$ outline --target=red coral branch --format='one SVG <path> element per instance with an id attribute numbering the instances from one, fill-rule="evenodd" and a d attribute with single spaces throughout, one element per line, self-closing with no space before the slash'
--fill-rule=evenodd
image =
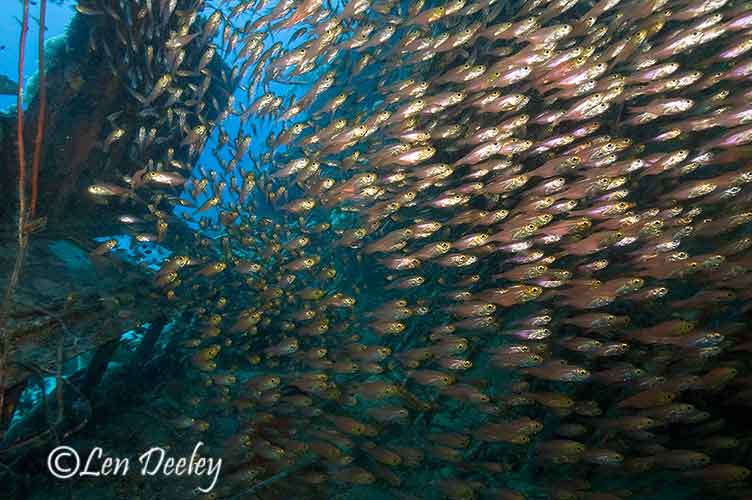
<path id="1" fill-rule="evenodd" d="M 7 330 L 7 318 L 13 293 L 19 280 L 27 245 L 27 236 L 25 228 L 26 212 L 25 201 L 25 154 L 23 130 L 23 74 L 26 36 L 28 28 L 29 0 L 24 0 L 23 9 L 23 18 L 20 38 L 18 76 L 17 101 L 17 115 L 18 179 L 19 203 L 18 230 L 18 250 L 13 270 L 6 290 L 0 315 L 0 337 L 2 341 L 2 351 L 0 355 L 0 414 L 4 414 L 5 406 L 5 394 L 7 378 L 7 361 L 10 345 L 10 334 Z"/>
<path id="2" fill-rule="evenodd" d="M 44 38 L 45 28 L 46 0 L 41 0 L 40 5 L 40 22 L 38 40 L 39 49 L 38 56 L 38 116 L 33 158 L 32 165 L 31 194 L 29 214 L 30 220 L 35 219 L 38 188 L 38 179 L 41 160 L 45 121 L 46 101 L 45 67 L 44 64 Z"/>
<path id="3" fill-rule="evenodd" d="M 25 147 L 23 134 L 24 124 L 23 101 L 23 87 L 25 48 L 26 37 L 28 29 L 29 0 L 24 0 L 23 9 L 23 18 L 20 38 L 18 72 L 17 103 L 17 132 L 18 166 L 19 216 L 19 245 L 23 244 L 26 207 L 25 187 L 26 177 Z"/>

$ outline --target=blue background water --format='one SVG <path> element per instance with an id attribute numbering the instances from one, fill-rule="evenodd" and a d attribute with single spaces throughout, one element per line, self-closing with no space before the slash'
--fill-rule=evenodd
<path id="1" fill-rule="evenodd" d="M 23 3 L 17 0 L 3 0 L 2 5 L 2 16 L 0 16 L 0 46 L 4 47 L 0 52 L 0 74 L 6 75 L 14 81 L 18 80 L 19 45 L 21 26 L 20 21 L 23 14 Z M 29 30 L 27 34 L 24 74 L 24 83 L 37 72 L 38 38 L 38 25 L 39 5 L 31 5 L 29 13 Z M 73 4 L 56 5 L 48 1 L 47 6 L 45 40 L 64 34 L 66 26 L 75 13 Z M 0 95 L 0 109 L 5 109 L 11 105 L 15 106 L 16 97 L 9 95 Z"/>

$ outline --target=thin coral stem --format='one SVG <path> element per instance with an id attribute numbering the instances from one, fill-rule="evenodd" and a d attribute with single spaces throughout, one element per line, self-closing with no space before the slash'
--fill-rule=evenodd
<path id="1" fill-rule="evenodd" d="M 38 180 L 41 160 L 45 121 L 46 101 L 45 67 L 44 60 L 44 39 L 46 7 L 46 0 L 41 0 L 40 5 L 40 22 L 38 40 L 39 47 L 38 56 L 38 113 L 36 133 L 32 165 L 31 194 L 29 214 L 30 220 L 34 219 L 36 212 L 36 207 L 38 191 Z"/>
<path id="2" fill-rule="evenodd" d="M 21 245 L 23 239 L 26 208 L 26 198 L 25 193 L 26 173 L 25 150 L 23 131 L 24 131 L 23 94 L 23 87 L 25 48 L 26 37 L 28 29 L 29 0 L 24 0 L 23 9 L 23 18 L 20 38 L 18 72 L 17 103 L 17 132 L 18 166 L 19 216 L 19 226 L 18 233 L 19 245 Z"/>
<path id="3" fill-rule="evenodd" d="M 26 209 L 25 202 L 25 153 L 23 133 L 23 76 L 26 36 L 28 29 L 29 0 L 24 0 L 23 7 L 23 16 L 20 39 L 18 73 L 17 106 L 18 178 L 19 204 L 18 227 L 18 249 L 14 266 L 6 290 L 0 315 L 0 338 L 2 342 L 2 351 L 0 355 L 0 415 L 5 410 L 5 392 L 7 380 L 7 364 L 10 346 L 10 333 L 7 329 L 7 319 L 13 294 L 19 280 L 27 247 L 27 237 L 25 229 L 25 213 Z"/>

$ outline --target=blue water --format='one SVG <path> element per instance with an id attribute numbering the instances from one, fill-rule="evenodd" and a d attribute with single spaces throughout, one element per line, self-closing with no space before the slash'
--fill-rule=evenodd
<path id="1" fill-rule="evenodd" d="M 18 74 L 19 48 L 21 25 L 19 21 L 23 15 L 23 4 L 18 0 L 3 0 L 2 5 L 3 9 L 0 18 L 0 68 L 0 74 L 7 76 L 14 81 L 18 81 Z M 63 35 L 69 22 L 75 14 L 72 2 L 60 5 L 47 1 L 47 6 L 45 40 Z M 38 40 L 39 26 L 37 21 L 39 14 L 39 6 L 31 5 L 29 11 L 29 28 L 26 41 L 26 53 L 24 67 L 24 83 L 37 72 Z M 16 105 L 16 96 L 0 95 L 0 110 Z"/>

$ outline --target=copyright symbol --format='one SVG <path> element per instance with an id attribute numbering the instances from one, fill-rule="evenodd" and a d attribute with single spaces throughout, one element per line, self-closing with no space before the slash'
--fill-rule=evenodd
<path id="1" fill-rule="evenodd" d="M 73 448 L 66 446 L 60 446 L 53 449 L 49 454 L 47 460 L 47 465 L 48 469 L 53 476 L 60 479 L 67 479 L 72 477 L 78 473 L 81 462 L 79 455 Z M 64 463 L 71 457 L 74 462 L 74 466 Z"/>

